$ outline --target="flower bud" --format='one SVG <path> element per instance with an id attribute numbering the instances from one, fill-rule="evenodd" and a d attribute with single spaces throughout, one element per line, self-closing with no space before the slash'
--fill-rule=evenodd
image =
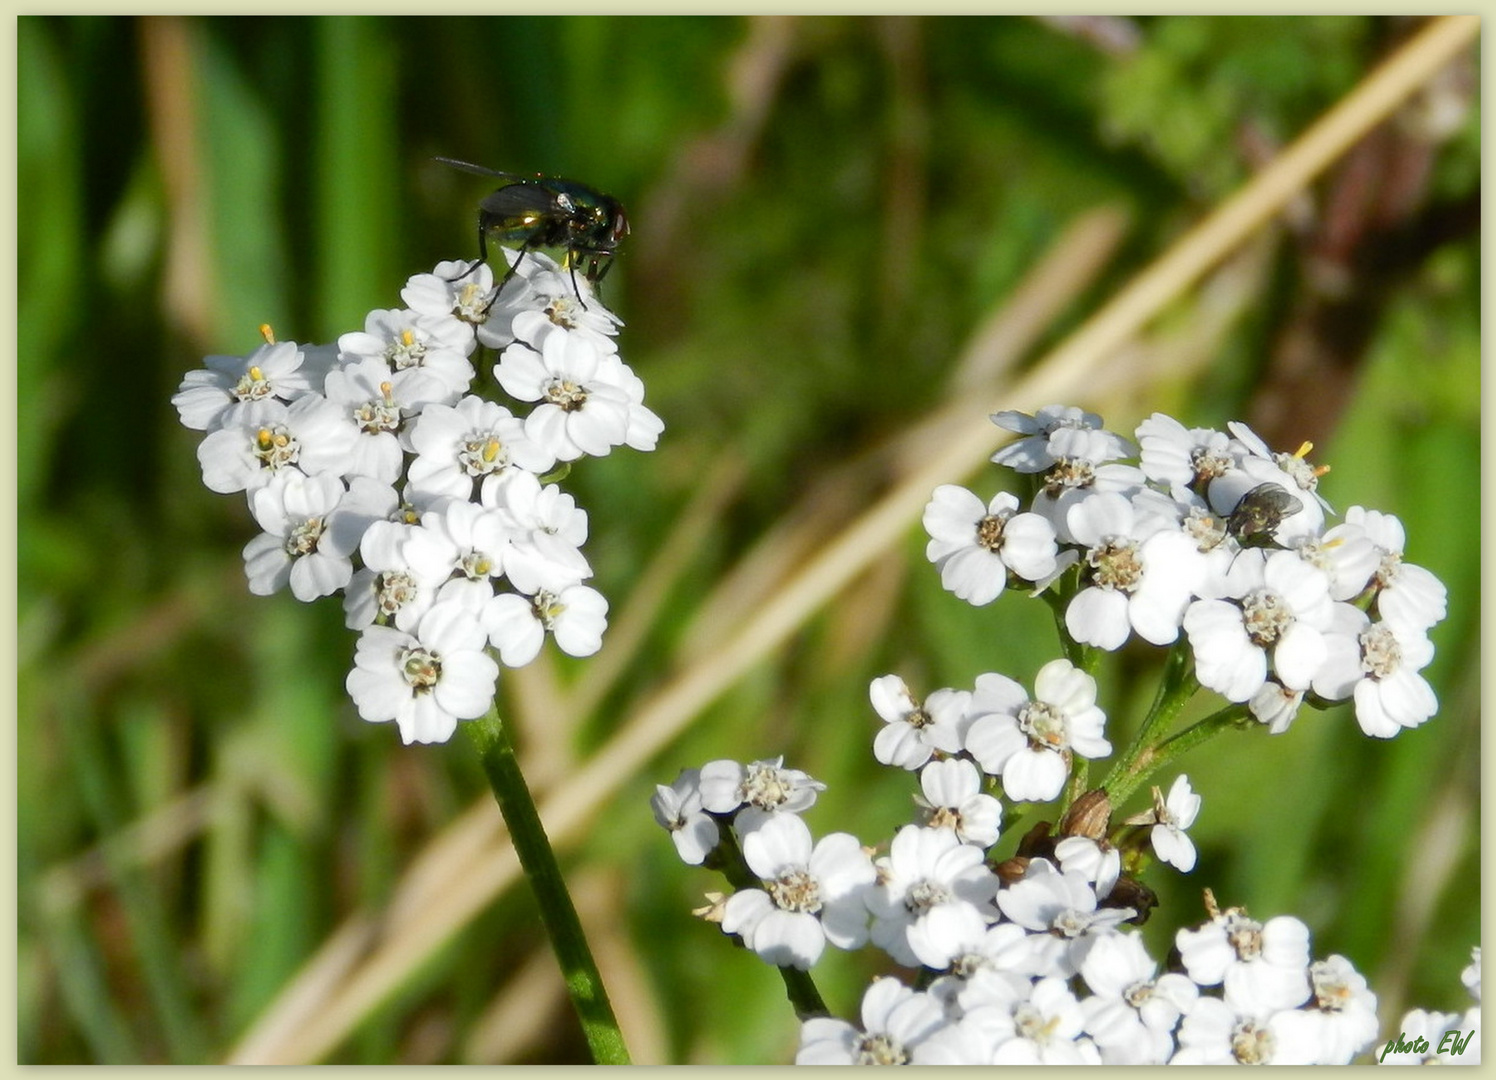
<path id="1" fill-rule="evenodd" d="M 1111 811 L 1110 801 L 1105 789 L 1097 788 L 1086 792 L 1075 801 L 1061 820 L 1059 830 L 1062 837 L 1079 836 L 1098 841 L 1102 840 L 1109 830 Z"/>

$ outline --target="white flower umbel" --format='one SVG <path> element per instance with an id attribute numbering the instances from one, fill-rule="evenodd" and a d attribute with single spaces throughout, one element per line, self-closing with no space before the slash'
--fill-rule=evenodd
<path id="1" fill-rule="evenodd" d="M 1078 970 L 1093 994 L 1081 999 L 1086 1031 L 1100 1048 L 1104 1065 L 1164 1064 L 1176 1049 L 1173 1034 L 1181 1016 L 1189 1011 L 1200 995 L 1197 986 L 1183 974 L 1167 973 L 1158 977 L 1156 961 L 1147 954 L 1140 934 L 1120 933 L 1103 936 L 1095 940 Z"/>
<path id="2" fill-rule="evenodd" d="M 476 347 L 476 325 L 491 314 L 497 292 L 489 265 L 439 262 L 435 274 L 414 275 L 403 290 L 408 310 L 377 310 L 335 347 L 273 342 L 243 358 L 209 358 L 206 371 L 189 373 L 174 401 L 186 426 L 206 433 L 196 450 L 207 487 L 219 492 L 247 491 L 251 512 L 265 532 L 244 547 L 251 592 L 287 587 L 302 601 L 343 590 L 346 623 L 361 632 L 345 686 L 362 719 L 395 723 L 403 743 L 447 742 L 461 721 L 477 721 L 468 728 L 530 877 L 595 1059 L 610 1065 L 628 1061 L 607 997 L 590 991 L 602 985 L 518 763 L 508 726 L 493 709 L 499 656 L 516 665 L 532 659 L 549 629 L 564 652 L 586 656 L 600 648 L 608 604 L 580 582 L 592 572 L 579 547 L 586 538 L 586 515 L 565 495 L 535 476 L 557 465 L 557 455 L 525 435 L 525 413 L 466 393 L 476 374 L 468 356 Z M 619 412 L 618 442 L 652 450 L 663 425 L 643 404 L 643 383 L 619 359 L 615 343 L 603 332 L 567 325 L 570 300 L 531 311 L 506 307 L 507 318 L 539 338 L 547 331 L 591 341 L 606 355 Z M 706 863 L 722 837 L 693 775 L 655 793 L 654 811 L 687 862 Z M 866 934 L 866 904 L 856 895 L 838 904 Z M 872 880 L 871 860 L 852 843 L 864 884 Z M 505 574 L 525 595 L 494 596 Z M 567 290 L 590 290 L 584 274 L 568 274 Z M 599 304 L 587 323 L 616 329 Z M 760 944 L 772 952 L 777 931 L 765 924 Z M 857 931 L 838 932 L 850 945 Z"/>
<path id="3" fill-rule="evenodd" d="M 327 472 L 310 478 L 297 471 L 284 471 L 251 494 L 251 509 L 264 532 L 250 541 L 243 550 L 251 593 L 268 596 L 289 584 L 297 600 L 308 601 L 328 595 L 348 585 L 353 573 L 351 557 L 373 517 L 354 504 L 342 479 Z M 394 491 L 385 488 L 393 502 Z"/>
<path id="4" fill-rule="evenodd" d="M 257 428 L 278 419 L 281 414 L 269 406 L 273 402 L 284 404 L 321 389 L 321 374 L 310 365 L 305 365 L 306 355 L 303 347 L 294 342 L 272 342 L 260 346 L 244 357 L 215 355 L 204 358 L 206 368 L 190 372 L 185 376 L 178 392 L 171 400 L 184 426 L 194 430 L 211 431 L 223 428 Z"/>
<path id="5" fill-rule="evenodd" d="M 1154 645 L 1167 645 L 1177 638 L 1183 614 L 1205 575 L 1206 565 L 1195 541 L 1178 528 L 1168 526 L 1152 518 L 1135 516 L 1133 504 L 1119 493 L 1101 493 L 1086 498 L 1071 507 L 1067 518 L 1070 536 L 1084 548 L 1082 578 L 1086 583 L 1066 609 L 1066 626 L 1074 640 L 1108 650 L 1120 648 L 1132 630 Z"/>
<path id="6" fill-rule="evenodd" d="M 394 485 L 403 473 L 404 447 L 401 438 L 407 416 L 444 397 L 444 389 L 439 380 L 417 369 L 407 373 L 413 376 L 397 385 L 386 360 L 369 357 L 328 372 L 325 384 L 327 399 L 342 408 L 355 425 L 359 434 L 346 470 L 349 474 L 366 475 Z"/>
<path id="7" fill-rule="evenodd" d="M 538 359 L 557 358 L 526 417 L 467 392 L 477 373 L 468 358 L 500 298 L 488 265 L 448 262 L 406 281 L 407 308 L 370 311 L 362 330 L 342 335 L 337 346 L 277 345 L 265 326 L 266 346 L 243 358 L 209 357 L 206 370 L 189 374 L 174 399 L 184 425 L 206 433 L 197 449 L 205 484 L 216 492 L 248 492 L 251 511 L 265 531 L 244 549 L 251 591 L 265 594 L 286 586 L 304 600 L 344 590 L 345 622 L 361 632 L 345 687 L 362 717 L 371 722 L 396 722 L 403 743 L 445 742 L 460 721 L 477 719 L 492 708 L 499 667 L 489 648 L 512 665 L 532 660 L 549 630 L 572 656 L 590 655 L 600 648 L 608 603 L 582 582 L 592 571 L 579 548 L 587 533 L 586 516 L 555 487 L 542 488 L 537 476 L 557 464 L 554 442 L 569 460 L 618 445 L 652 449 L 664 425 L 643 405 L 644 383 L 620 361 L 611 333 L 619 322 L 601 307 L 546 298 L 531 276 L 556 266 L 534 252 L 501 252 L 518 273 L 498 316 L 529 337 Z M 624 1064 L 627 1054 L 605 996 L 593 992 L 600 980 L 504 725 L 495 712 L 471 729 L 488 778 L 524 860 L 596 1061 Z M 718 825 L 702 807 L 699 786 L 691 779 L 656 792 L 655 811 L 688 861 L 703 862 L 719 839 Z M 765 951 L 799 950 L 806 936 L 766 920 L 759 939 Z M 571 294 L 592 293 L 587 276 L 572 265 L 565 275 Z M 622 212 L 608 199 L 611 238 L 628 231 Z M 865 934 L 866 906 L 855 896 L 846 902 Z M 522 594 L 495 595 L 504 574 Z M 866 881 L 873 877 L 870 858 L 858 850 Z M 546 436 L 539 443 L 526 434 L 527 424 Z"/>
<path id="8" fill-rule="evenodd" d="M 1078 871 L 1061 871 L 1046 859 L 1036 858 L 1029 863 L 1023 878 L 998 892 L 997 902 L 1005 917 L 1032 932 L 1026 942 L 1029 950 L 1025 971 L 1036 976 L 1071 977 L 1098 936 L 1112 932 L 1122 923 L 1136 914 L 1133 908 L 1100 908 L 1094 886 Z"/>
<path id="9" fill-rule="evenodd" d="M 972 929 L 996 920 L 994 900 L 999 882 L 985 865 L 983 848 L 961 843 L 952 830 L 908 825 L 901 828 L 892 841 L 889 854 L 877 860 L 878 884 L 866 894 L 867 905 L 873 914 L 872 941 L 903 965 L 921 964 L 938 970 L 947 967 Z"/>
<path id="10" fill-rule="evenodd" d="M 652 451 L 665 427 L 661 418 L 643 404 L 645 388 L 642 380 L 626 365 L 621 365 L 620 379 L 628 400 L 628 412 L 624 443 L 631 448 L 642 451 Z"/>
<path id="11" fill-rule="evenodd" d="M 438 598 L 460 598 L 470 611 L 477 612 L 494 596 L 494 580 L 504 572 L 504 561 L 510 542 L 508 525 L 502 513 L 472 503 L 451 498 L 420 516 L 424 535 L 416 544 L 429 548 L 431 561 L 444 556 L 452 578 L 440 587 Z"/>
<path id="12" fill-rule="evenodd" d="M 1161 413 L 1155 413 L 1140 424 L 1135 432 L 1140 448 L 1139 465 L 1148 479 L 1167 486 L 1205 484 L 1228 471 L 1235 463 L 1228 436 L 1216 430 L 1200 428 L 1187 429 L 1178 420 Z"/>
<path id="13" fill-rule="evenodd" d="M 508 470 L 484 478 L 481 491 L 481 505 L 503 511 L 509 523 L 511 543 L 505 555 L 505 574 L 518 591 L 533 595 L 545 585 L 553 590 L 591 577 L 591 568 L 580 549 L 587 539 L 587 514 L 555 484 L 542 486 L 535 474 L 521 470 Z"/>
<path id="14" fill-rule="evenodd" d="M 453 406 L 429 404 L 408 429 L 410 446 L 417 456 L 407 472 L 413 490 L 471 501 L 475 492 L 475 481 L 513 467 L 541 473 L 555 465 L 555 455 L 526 436 L 525 425 L 504 406 L 469 395 Z"/>
<path id="15" fill-rule="evenodd" d="M 671 786 L 657 785 L 655 795 L 650 798 L 651 808 L 657 822 L 669 831 L 678 853 L 683 861 L 692 865 L 700 865 L 719 842 L 720 834 L 717 822 L 704 812 L 699 787 L 700 769 L 683 769 Z"/>
<path id="16" fill-rule="evenodd" d="M 1313 1065 L 1349 1065 L 1354 1057 L 1374 1043 L 1378 1035 L 1377 1002 L 1366 981 L 1343 956 L 1333 955 L 1324 960 L 1315 961 L 1308 969 L 1313 994 L 1306 1005 L 1280 1018 L 1280 1026 L 1290 1032 L 1294 1040 L 1314 1047 Z"/>
<path id="17" fill-rule="evenodd" d="M 949 974 L 936 979 L 930 984 L 930 991 L 946 1003 L 948 1014 L 957 1015 L 962 1011 L 958 999 L 969 984 L 980 977 L 990 977 L 1009 984 L 1010 989 L 1022 985 L 1022 993 L 1026 993 L 1030 978 L 1025 969 L 1031 952 L 1026 942 L 1030 932 L 1011 921 L 977 927 L 974 923 L 967 934 L 955 934 L 955 946 L 949 966 Z"/>
<path id="18" fill-rule="evenodd" d="M 1008 412 L 993 419 L 1025 435 L 993 459 L 1041 478 L 1031 514 L 1011 495 L 985 502 L 962 486 L 940 486 L 925 507 L 928 552 L 948 590 L 977 605 L 997 598 L 1015 574 L 1060 599 L 1063 645 L 1117 648 L 1132 634 L 1164 646 L 1186 630 L 1189 652 L 1175 650 L 1151 709 L 1113 772 L 1084 793 L 1074 760 L 1111 754 L 1094 678 L 1064 658 L 1043 665 L 1028 696 L 1021 684 L 997 673 L 980 675 L 971 693 L 941 689 L 921 703 L 896 674 L 873 680 L 869 696 L 883 723 L 874 745 L 879 762 L 920 773 L 919 824 L 899 828 L 862 898 L 872 920 L 866 937 L 900 965 L 920 968 L 922 995 L 893 982 L 877 984 L 865 1000 L 864 1027 L 820 1017 L 803 1026 L 799 1063 L 1028 1064 L 1345 1064 L 1365 1051 L 1377 1034 L 1376 999 L 1349 961 L 1337 956 L 1311 964 L 1307 926 L 1289 915 L 1258 923 L 1237 908 L 1221 912 L 1207 889 L 1208 924 L 1176 931 L 1167 975 L 1125 924 L 1159 904 L 1148 888 L 1156 861 L 1189 873 L 1200 858 L 1188 833 L 1203 804 L 1185 775 L 1152 790 L 1152 808 L 1114 824 L 1112 810 L 1179 753 L 1239 723 L 1248 713 L 1275 733 L 1287 730 L 1302 706 L 1351 697 L 1364 730 L 1383 736 L 1427 720 L 1437 705 L 1419 673 L 1432 657 L 1427 630 L 1445 614 L 1445 591 L 1430 575 L 1401 563 L 1401 524 L 1358 508 L 1329 528 L 1306 443 L 1295 455 L 1274 455 L 1248 428 L 1233 424 L 1231 437 L 1156 414 L 1138 427 L 1142 467 L 1117 461 L 1129 448 L 1088 413 L 1055 406 L 1034 417 Z M 792 787 L 775 761 L 756 805 L 735 762 L 714 762 L 702 769 L 700 814 L 751 835 L 783 833 Z M 804 967 L 824 945 L 804 918 L 757 941 L 755 931 L 784 908 L 763 889 L 746 894 L 730 922 L 751 948 Z M 978 769 L 998 782 L 1007 803 L 1067 798 L 1059 822 L 1035 822 L 1009 857 L 997 852 L 1001 807 Z M 1043 567 L 1010 562 L 1017 524 L 1037 513 L 1053 524 L 1053 535 L 1038 527 Z M 1415 1034 L 1433 1024 L 1462 1025 L 1473 1059 L 1479 1056 L 1479 1007 L 1468 1013 L 1404 1019 Z M 1202 685 L 1237 703 L 1184 727 L 1182 705 Z M 661 787 L 655 814 L 668 828 L 686 829 L 688 793 Z M 893 1004 L 918 999 L 927 1021 L 913 1038 L 885 1021 Z M 539 354 L 557 330 L 527 316 L 524 346 Z M 795 826 L 792 865 L 809 859 L 809 833 Z M 1478 952 L 1465 980 L 1479 992 Z"/>
<path id="19" fill-rule="evenodd" d="M 981 1061 L 964 1062 L 972 1064 L 1015 1065 L 1096 1065 L 1101 1063 L 1099 1051 L 1084 1031 L 1085 1012 L 1062 978 L 1049 977 L 1036 980 L 1025 996 L 972 1005 L 959 1023 L 975 1037 L 974 1042 L 990 1047 L 990 1055 Z"/>
<path id="20" fill-rule="evenodd" d="M 1280 734 L 1288 729 L 1296 717 L 1304 698 L 1304 691 L 1287 689 L 1273 679 L 1267 679 L 1248 700 L 1249 711 L 1255 719 L 1266 726 L 1271 734 Z"/>
<path id="21" fill-rule="evenodd" d="M 1129 448 L 1125 440 L 1108 432 L 1085 429 L 1064 428 L 1051 435 L 1050 446 L 1058 461 L 1043 477 L 1040 489 L 1034 498 L 1031 509 L 1051 522 L 1061 543 L 1077 542 L 1070 530 L 1068 515 L 1071 508 L 1094 494 L 1112 492 L 1130 498 L 1145 488 L 1146 476 L 1137 466 L 1116 462 Z"/>
<path id="22" fill-rule="evenodd" d="M 770 760 L 755 761 L 746 765 L 727 759 L 713 760 L 701 768 L 701 788 L 704 808 L 713 813 L 730 814 L 744 806 L 767 812 L 801 813 L 813 805 L 819 792 L 827 786 L 800 770 L 783 768 L 783 756 Z"/>
<path id="23" fill-rule="evenodd" d="M 596 590 L 582 584 L 569 584 L 552 588 L 540 587 L 533 596 L 504 592 L 495 595 L 484 605 L 481 620 L 504 665 L 511 667 L 525 666 L 538 655 L 546 633 L 551 633 L 561 650 L 571 656 L 582 657 L 593 655 L 601 648 L 608 607 L 606 599 Z"/>
<path id="24" fill-rule="evenodd" d="M 1033 583 L 1047 577 L 1055 570 L 1057 551 L 1054 528 L 1043 516 L 1020 511 L 1017 496 L 1000 491 L 985 505 L 971 491 L 953 484 L 937 487 L 923 514 L 923 525 L 930 537 L 925 556 L 938 567 L 944 588 L 977 607 L 992 602 L 1005 588 L 1010 572 Z"/>
<path id="25" fill-rule="evenodd" d="M 478 329 L 479 342 L 489 347 L 502 350 L 518 339 L 535 345 L 536 314 L 543 316 L 546 323 L 567 331 L 585 331 L 596 337 L 609 337 L 617 333 L 622 321 L 601 303 L 591 282 L 583 275 L 573 275 L 543 253 L 531 250 L 521 255 L 505 250 L 512 266 L 519 259 L 514 273 L 493 305 L 486 320 Z"/>
<path id="26" fill-rule="evenodd" d="M 410 309 L 420 314 L 436 317 L 452 316 L 475 327 L 488 317 L 493 300 L 494 278 L 492 268 L 486 263 L 444 261 L 438 263 L 432 272 L 410 276 L 400 295 Z"/>
<path id="27" fill-rule="evenodd" d="M 1346 523 L 1360 525 L 1378 550 L 1381 559 L 1374 576 L 1377 611 L 1382 619 L 1415 631 L 1425 631 L 1444 619 L 1447 611 L 1447 591 L 1442 583 L 1426 569 L 1403 561 L 1405 531 L 1399 519 L 1393 515 L 1354 506 L 1346 510 Z"/>
<path id="28" fill-rule="evenodd" d="M 927 811 L 926 825 L 933 828 L 951 828 L 962 842 L 984 848 L 991 846 L 998 839 L 1001 817 L 1001 803 L 995 798 L 981 792 L 982 777 L 976 766 L 968 760 L 953 758 L 929 762 L 919 773 L 923 797 L 920 801 Z"/>
<path id="29" fill-rule="evenodd" d="M 896 675 L 890 674 L 874 679 L 870 685 L 870 699 L 875 710 L 884 723 L 874 740 L 874 755 L 880 763 L 910 770 L 918 769 L 928 761 L 935 750 L 951 755 L 961 751 L 971 692 L 946 689 L 934 690 L 922 705 L 916 702 L 902 679 Z"/>
<path id="30" fill-rule="evenodd" d="M 1017 432 L 1024 436 L 995 453 L 990 460 L 1021 473 L 1039 473 L 1053 467 L 1073 446 L 1063 434 L 1058 441 L 1050 436 L 1068 431 L 1095 431 L 1104 437 L 1106 443 L 1100 444 L 1107 461 L 1125 456 L 1131 448 L 1125 439 L 1102 429 L 1103 421 L 1101 417 L 1073 406 L 1051 405 L 1039 408 L 1033 416 L 1014 410 L 1006 410 L 992 415 L 991 419 L 998 427 Z"/>
<path id="31" fill-rule="evenodd" d="M 1303 1030 L 1293 1024 L 1294 1010 L 1281 1009 L 1262 1016 L 1241 1013 L 1226 1000 L 1202 995 L 1192 1006 L 1181 1022 L 1177 1036 L 1179 1048 L 1169 1063 L 1176 1065 L 1307 1065 L 1314 1061 L 1317 1049 Z"/>
<path id="32" fill-rule="evenodd" d="M 800 1045 L 794 1061 L 798 1065 L 907 1065 L 921 1044 L 946 1024 L 940 1004 L 927 994 L 912 990 L 892 977 L 875 978 L 864 995 L 861 1007 L 861 1029 L 834 1017 L 815 1017 L 804 1022 L 801 1029 Z"/>
<path id="33" fill-rule="evenodd" d="M 1202 987 L 1224 985 L 1226 1000 L 1240 1016 L 1264 1016 L 1281 1009 L 1295 1008 L 1310 997 L 1308 929 L 1302 921 L 1290 916 L 1279 916 L 1261 924 L 1249 918 L 1239 909 L 1227 909 L 1198 929 L 1180 928 L 1175 941 L 1188 976 Z"/>
<path id="34" fill-rule="evenodd" d="M 572 461 L 584 455 L 601 456 L 627 441 L 631 403 L 624 381 L 626 368 L 615 354 L 603 352 L 591 339 L 575 334 L 548 334 L 538 350 L 520 341 L 506 348 L 493 373 L 505 391 L 521 401 L 538 403 L 525 421 L 525 434 L 559 461 Z"/>
<path id="35" fill-rule="evenodd" d="M 407 310 L 375 310 L 368 313 L 364 331 L 344 334 L 338 340 L 340 352 L 354 361 L 371 358 L 389 363 L 396 395 L 405 396 L 407 382 L 423 385 L 434 379 L 440 386 L 439 400 L 446 404 L 453 404 L 469 389 L 476 372 L 467 358 L 476 345 L 472 326 L 451 315 L 438 317 Z"/>
<path id="36" fill-rule="evenodd" d="M 1420 726 L 1437 711 L 1437 696 L 1419 671 L 1432 661 L 1435 649 L 1427 637 L 1403 623 L 1383 621 L 1372 623 L 1363 611 L 1348 604 L 1336 604 L 1331 631 L 1325 635 L 1327 658 L 1312 682 L 1315 692 L 1332 701 L 1354 698 L 1356 718 L 1365 735 L 1389 739 L 1405 729 Z"/>
<path id="37" fill-rule="evenodd" d="M 1364 590 L 1378 566 L 1381 554 L 1362 526 L 1354 523 L 1342 523 L 1331 528 L 1321 536 L 1306 536 L 1296 539 L 1291 547 L 1299 556 L 1322 570 L 1329 579 L 1331 599 L 1338 601 L 1351 601 Z"/>
<path id="38" fill-rule="evenodd" d="M 197 451 L 205 486 L 218 493 L 254 490 L 268 482 L 277 472 L 293 468 L 310 475 L 328 472 L 340 475 L 347 471 L 358 436 L 357 430 L 340 407 L 312 392 L 286 405 L 278 401 L 266 402 L 255 423 L 221 428 L 208 432 Z"/>
<path id="39" fill-rule="evenodd" d="M 753 827 L 742 836 L 742 851 L 749 868 L 764 882 L 765 889 L 741 889 L 726 900 L 721 926 L 724 932 L 740 935 L 744 944 L 768 963 L 805 970 L 816 963 L 828 942 L 841 949 L 856 949 L 867 940 L 867 914 L 862 895 L 875 879 L 873 864 L 854 835 L 832 832 L 813 845 L 809 827 L 794 814 L 765 814 L 754 819 Z"/>
<path id="40" fill-rule="evenodd" d="M 1197 855 L 1194 845 L 1185 832 L 1195 821 L 1202 803 L 1201 796 L 1193 792 L 1187 777 L 1182 774 L 1175 778 L 1166 800 L 1157 786 L 1152 789 L 1154 807 L 1140 824 L 1151 824 L 1150 842 L 1157 857 L 1184 872 L 1189 873 L 1195 866 Z"/>
<path id="41" fill-rule="evenodd" d="M 360 630 L 378 620 L 410 632 L 436 599 L 437 591 L 451 576 L 456 551 L 422 526 L 401 521 L 375 521 L 365 532 L 358 548 L 364 567 L 355 573 L 344 594 L 345 622 L 350 629 Z"/>
<path id="42" fill-rule="evenodd" d="M 445 742 L 453 735 L 457 722 L 482 716 L 492 704 L 499 667 L 484 651 L 487 634 L 472 613 L 456 600 L 436 602 L 423 616 L 414 634 L 379 625 L 367 627 L 358 641 L 354 667 L 347 678 L 347 689 L 363 719 L 373 722 L 396 721 L 405 744 Z"/>
<path id="43" fill-rule="evenodd" d="M 1054 856 L 1062 871 L 1073 871 L 1080 874 L 1093 888 L 1098 899 L 1104 899 L 1112 892 L 1120 876 L 1121 866 L 1121 852 L 1108 841 L 1099 841 L 1082 836 L 1066 836 L 1055 845 Z"/>
<path id="44" fill-rule="evenodd" d="M 1197 600 L 1186 610 L 1183 625 L 1189 636 L 1200 683 L 1234 702 L 1246 702 L 1263 685 L 1268 673 L 1268 656 L 1271 652 L 1273 672 L 1281 684 L 1291 690 L 1307 690 L 1327 655 L 1324 634 L 1330 627 L 1333 611 L 1327 575 L 1290 551 L 1274 551 L 1263 558 L 1260 549 L 1242 551 L 1233 571 L 1242 574 L 1247 584 L 1239 601 Z"/>
<path id="45" fill-rule="evenodd" d="M 1021 686 L 1005 676 L 989 673 L 977 678 L 971 706 L 972 722 L 965 735 L 965 747 L 987 773 L 1001 778 L 1006 795 L 1013 800 L 1051 800 L 1060 794 L 1074 753 L 1090 759 L 1110 755 L 1112 746 L 1104 737 L 1105 714 L 1096 706 L 1096 680 L 1064 659 L 1047 662 L 1036 677 L 1034 698 L 1031 702 Z"/>

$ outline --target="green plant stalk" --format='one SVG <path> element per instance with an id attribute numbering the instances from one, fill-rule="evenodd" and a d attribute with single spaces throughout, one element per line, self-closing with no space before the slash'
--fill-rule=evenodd
<path id="1" fill-rule="evenodd" d="M 536 896 L 540 912 L 595 1062 L 599 1064 L 631 1064 L 628 1052 L 575 909 L 522 772 L 512 742 L 495 705 L 485 717 L 464 725 L 480 754 L 481 761 L 503 815 L 523 869 Z"/>
<path id="2" fill-rule="evenodd" d="M 1072 770 L 1070 779 L 1063 789 L 1061 801 L 1056 811 L 1057 819 L 1062 818 L 1076 799 L 1086 792 L 1089 772 L 1089 764 L 1087 760 L 1076 757 L 1072 754 Z"/>
<path id="3" fill-rule="evenodd" d="M 1077 641 L 1070 636 L 1065 620 L 1066 610 L 1070 601 L 1078 590 L 1078 575 L 1068 572 L 1039 595 L 1050 608 L 1055 621 L 1057 634 L 1066 659 L 1075 667 L 1094 676 L 1100 657 L 1100 652 L 1096 648 Z"/>
<path id="4" fill-rule="evenodd" d="M 1228 730 L 1254 725 L 1247 704 L 1232 704 L 1221 709 L 1155 746 L 1147 747 L 1132 757 L 1126 768 L 1120 763 L 1108 777 L 1104 785 L 1114 806 L 1118 806 L 1151 774 L 1189 751 Z"/>
<path id="5" fill-rule="evenodd" d="M 763 883 L 748 866 L 734 830 L 728 822 L 720 822 L 718 847 L 714 850 L 715 859 L 708 864 L 720 870 L 736 889 L 763 888 Z M 829 1012 L 809 972 L 791 967 L 778 967 L 787 995 L 798 1019 L 802 1021 L 817 1016 L 828 1016 Z"/>
<path id="6" fill-rule="evenodd" d="M 1155 755 L 1160 738 L 1199 687 L 1191 663 L 1192 655 L 1188 644 L 1181 638 L 1169 651 L 1157 693 L 1148 713 L 1133 742 L 1112 767 L 1102 785 L 1114 807 L 1120 806 L 1123 799 L 1160 764 Z M 1138 771 L 1141 764 L 1152 762 L 1140 775 Z"/>

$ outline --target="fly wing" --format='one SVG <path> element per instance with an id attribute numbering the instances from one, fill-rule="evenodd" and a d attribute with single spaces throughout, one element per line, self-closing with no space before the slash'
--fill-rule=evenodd
<path id="1" fill-rule="evenodd" d="M 555 198 L 553 193 L 542 186 L 531 183 L 516 182 L 497 189 L 480 201 L 480 210 L 497 219 L 527 219 L 552 213 L 555 209 Z"/>

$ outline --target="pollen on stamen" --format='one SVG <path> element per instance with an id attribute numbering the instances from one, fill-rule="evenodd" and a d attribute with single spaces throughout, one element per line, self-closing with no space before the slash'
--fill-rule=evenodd
<path id="1" fill-rule="evenodd" d="M 254 382 L 261 382 L 264 378 L 262 369 L 256 365 L 252 365 L 248 370 L 247 375 L 250 380 Z"/>
<path id="2" fill-rule="evenodd" d="M 272 345 L 276 344 L 276 340 L 272 328 L 268 323 L 260 324 L 259 332 L 267 345 Z"/>
<path id="3" fill-rule="evenodd" d="M 1292 456 L 1302 459 L 1306 458 L 1309 453 L 1312 452 L 1314 444 L 1310 441 L 1304 440 Z"/>
<path id="4" fill-rule="evenodd" d="M 498 456 L 501 449 L 501 445 L 499 441 L 495 439 L 490 439 L 485 444 L 482 451 L 483 460 L 487 463 L 493 462 Z"/>
<path id="5" fill-rule="evenodd" d="M 273 439 L 272 434 L 269 429 L 262 428 L 257 431 L 256 438 L 257 445 L 262 449 L 266 450 L 270 449 L 273 444 Z"/>
<path id="6" fill-rule="evenodd" d="M 405 328 L 401 332 L 400 336 L 402 344 L 408 348 L 412 346 L 415 341 L 413 333 L 409 328 Z"/>
<path id="7" fill-rule="evenodd" d="M 385 381 L 380 383 L 379 387 L 382 399 L 386 405 L 394 405 L 392 382 Z"/>

